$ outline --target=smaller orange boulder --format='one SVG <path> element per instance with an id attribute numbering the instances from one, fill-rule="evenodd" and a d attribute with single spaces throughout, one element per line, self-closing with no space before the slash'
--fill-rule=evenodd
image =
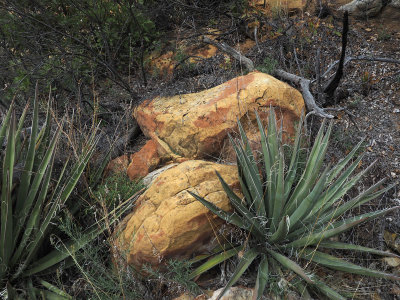
<path id="1" fill-rule="evenodd" d="M 232 211 L 230 202 L 216 174 L 216 170 L 239 196 L 239 183 L 236 166 L 223 165 L 206 161 L 193 160 L 184 162 L 165 171 L 159 175 L 145 192 L 141 195 L 133 212 L 121 222 L 116 231 L 116 248 L 118 253 L 122 255 L 127 263 L 135 267 L 138 271 L 142 270 L 143 265 L 148 264 L 155 268 L 162 267 L 167 259 L 186 259 L 198 254 L 210 251 L 217 242 L 216 238 L 224 221 L 211 212 L 207 208 L 187 192 L 191 191 L 203 197 L 225 211 Z"/>
<path id="2" fill-rule="evenodd" d="M 127 173 L 130 179 L 133 180 L 145 176 L 152 171 L 156 169 L 156 168 L 160 163 L 160 156 L 158 155 L 157 144 L 154 140 L 149 140 L 139 151 L 131 155 L 131 161 L 127 169 Z"/>

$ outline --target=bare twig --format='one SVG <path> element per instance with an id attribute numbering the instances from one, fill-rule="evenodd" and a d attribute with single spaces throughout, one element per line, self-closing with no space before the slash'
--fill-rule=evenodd
<path id="1" fill-rule="evenodd" d="M 276 75 L 284 79 L 300 85 L 300 86 L 305 103 L 307 108 L 310 112 L 309 113 L 322 117 L 327 118 L 333 118 L 334 116 L 330 114 L 325 113 L 324 109 L 320 108 L 316 103 L 314 98 L 310 91 L 310 80 L 304 78 L 287 72 L 280 69 L 275 70 Z"/>
<path id="2" fill-rule="evenodd" d="M 249 72 L 254 70 L 254 65 L 252 61 L 233 48 L 228 45 L 214 41 L 209 38 L 205 36 L 203 36 L 203 41 L 206 43 L 211 44 L 218 48 L 220 50 L 226 53 L 227 53 L 245 65 Z"/>
<path id="3" fill-rule="evenodd" d="M 375 57 L 361 56 L 358 56 L 354 57 L 347 57 L 345 60 L 344 65 L 347 65 L 349 62 L 354 61 L 373 61 L 389 63 L 400 64 L 400 60 L 382 57 Z M 322 76 L 323 77 L 327 76 L 327 75 L 339 62 L 339 60 L 338 60 L 334 62 L 333 62 L 324 73 Z"/>
<path id="4" fill-rule="evenodd" d="M 346 10 L 344 13 L 343 21 L 342 42 L 341 56 L 339 61 L 339 65 L 336 73 L 332 80 L 330 81 L 324 89 L 324 94 L 325 92 L 328 96 L 332 97 L 335 91 L 339 85 L 340 81 L 343 76 L 343 69 L 344 65 L 346 48 L 347 44 L 347 39 L 349 28 L 348 12 Z"/>
<path id="5" fill-rule="evenodd" d="M 254 37 L 258 52 L 260 53 L 262 52 L 259 46 L 257 35 L 258 26 L 255 26 L 254 29 Z"/>
<path id="6" fill-rule="evenodd" d="M 275 74 L 280 77 L 284 79 L 300 85 L 302 93 L 307 109 L 315 114 L 315 115 L 326 118 L 333 118 L 334 116 L 324 112 L 324 109 L 320 108 L 316 103 L 313 96 L 310 91 L 310 80 L 298 76 L 287 72 L 280 69 L 275 70 Z M 203 41 L 207 43 L 211 44 L 215 46 L 222 51 L 227 53 L 231 55 L 236 59 L 244 63 L 249 71 L 254 71 L 254 65 L 252 61 L 231 47 L 225 44 L 219 43 L 215 41 L 211 40 L 207 37 L 203 37 Z"/>
<path id="7" fill-rule="evenodd" d="M 302 72 L 299 61 L 297 56 L 296 47 L 294 47 L 294 55 L 295 59 L 298 69 L 300 76 L 304 77 L 303 76 Z"/>
<path id="8" fill-rule="evenodd" d="M 321 86 L 321 73 L 320 75 L 321 70 L 321 66 L 320 51 L 320 47 L 317 49 L 316 58 L 315 70 L 316 74 L 316 81 L 317 89 L 318 101 L 320 104 L 322 99 Z"/>

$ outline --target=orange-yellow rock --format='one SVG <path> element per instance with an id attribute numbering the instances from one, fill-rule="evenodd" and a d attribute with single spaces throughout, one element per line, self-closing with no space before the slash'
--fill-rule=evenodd
<path id="1" fill-rule="evenodd" d="M 160 158 L 158 154 L 157 144 L 153 140 L 149 140 L 139 151 L 131 155 L 131 161 L 127 169 L 127 174 L 131 180 L 146 176 L 150 172 L 154 170 L 160 163 Z"/>
<path id="2" fill-rule="evenodd" d="M 299 91 L 269 75 L 256 71 L 243 76 L 238 77 L 214 88 L 197 93 L 181 95 L 170 97 L 158 97 L 144 102 L 134 110 L 134 116 L 145 135 L 151 138 L 157 145 L 158 153 L 163 160 L 171 159 L 176 160 L 183 157 L 193 159 L 219 157 L 222 151 L 230 143 L 226 143 L 228 134 L 237 131 L 237 120 L 240 120 L 249 136 L 259 136 L 254 111 L 258 112 L 261 118 L 266 121 L 270 106 L 275 107 L 279 125 L 282 120 L 284 137 L 289 138 L 295 135 L 295 125 L 304 109 L 304 101 Z"/>
<path id="3" fill-rule="evenodd" d="M 230 203 L 215 173 L 216 170 L 236 192 L 239 185 L 236 166 L 223 165 L 210 162 L 198 161 L 187 161 L 165 171 L 153 182 L 149 188 L 138 200 L 135 210 L 125 218 L 119 227 L 117 240 L 117 247 L 120 253 L 125 256 L 128 264 L 132 265 L 137 269 L 141 271 L 143 264 L 150 264 L 156 267 L 163 264 L 168 258 L 188 258 L 195 254 L 210 249 L 210 244 L 223 221 L 212 213 L 186 191 L 191 191 L 205 198 L 224 210 L 231 210 Z"/>
<path id="4" fill-rule="evenodd" d="M 293 11 L 300 10 L 304 8 L 306 4 L 306 0 L 254 0 L 249 0 L 249 4 L 254 7 L 257 8 L 261 9 L 266 12 L 275 11 L 273 10 L 280 9 L 284 9 L 289 11 Z M 264 2 L 266 2 L 266 7 L 264 10 Z"/>

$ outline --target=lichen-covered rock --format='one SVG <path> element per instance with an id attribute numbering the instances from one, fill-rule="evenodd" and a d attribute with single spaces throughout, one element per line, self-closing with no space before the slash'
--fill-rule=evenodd
<path id="1" fill-rule="evenodd" d="M 151 138 L 157 144 L 158 154 L 162 160 L 176 160 L 180 158 L 197 159 L 215 157 L 219 157 L 224 150 L 229 148 L 227 141 L 228 133 L 237 132 L 237 120 L 239 119 L 244 127 L 246 132 L 250 136 L 259 136 L 255 115 L 256 110 L 264 121 L 272 105 L 275 109 L 279 123 L 283 125 L 283 134 L 287 139 L 295 135 L 295 122 L 299 119 L 304 107 L 304 100 L 298 91 L 287 84 L 269 75 L 256 71 L 243 76 L 238 77 L 214 88 L 197 93 L 181 95 L 170 97 L 159 97 L 144 102 L 134 110 L 134 116 L 145 135 Z"/>
<path id="2" fill-rule="evenodd" d="M 371 17 L 377 15 L 381 10 L 383 6 L 382 1 L 383 0 L 354 0 L 349 3 L 340 7 L 339 10 L 347 11 L 352 15 L 358 17 Z"/>
<path id="3" fill-rule="evenodd" d="M 141 270 L 144 264 L 149 264 L 156 268 L 170 258 L 188 258 L 195 254 L 209 249 L 213 246 L 211 242 L 223 221 L 211 212 L 187 192 L 189 190 L 205 198 L 224 210 L 232 210 L 230 203 L 215 173 L 216 170 L 236 192 L 239 187 L 236 166 L 223 165 L 210 162 L 197 160 L 184 162 L 161 173 L 154 181 L 148 189 L 138 200 L 135 210 L 125 218 L 118 228 L 117 233 L 116 245 L 118 252 L 125 256 L 128 264 L 133 265 L 136 269 Z"/>
<path id="4" fill-rule="evenodd" d="M 131 180 L 146 176 L 150 172 L 156 169 L 160 162 L 160 158 L 158 154 L 157 144 L 153 140 L 149 140 L 139 151 L 131 155 L 131 160 L 129 165 L 127 169 L 127 174 Z"/>
<path id="5" fill-rule="evenodd" d="M 169 169 L 176 166 L 178 164 L 174 163 L 176 164 L 169 164 L 163 167 L 157 169 L 151 172 L 144 177 L 142 181 L 143 181 L 143 185 L 147 186 L 146 187 L 150 186 L 155 179 L 164 172 Z"/>
<path id="6" fill-rule="evenodd" d="M 391 6 L 395 8 L 399 8 L 400 10 L 400 0 L 392 0 L 389 4 L 389 6 Z"/>

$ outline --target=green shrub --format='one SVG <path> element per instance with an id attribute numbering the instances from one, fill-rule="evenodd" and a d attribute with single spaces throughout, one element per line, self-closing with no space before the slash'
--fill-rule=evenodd
<path id="1" fill-rule="evenodd" d="M 154 1 L 137 1 L 123 0 L 119 1 L 93 0 L 76 1 L 72 0 L 44 0 L 39 3 L 26 0 L 12 0 L 0 5 L 0 53 L 2 57 L 0 66 L 3 71 L 0 76 L 0 84 L 5 87 L 5 95 L 11 98 L 16 92 L 27 92 L 32 82 L 39 80 L 46 83 L 46 89 L 50 87 L 68 93 L 78 93 L 78 88 L 83 84 L 89 84 L 105 77 L 113 81 L 132 94 L 133 92 L 123 75 L 131 74 L 128 68 L 137 69 L 142 63 L 142 52 L 152 46 L 153 42 L 159 37 L 159 33 L 150 17 L 150 6 Z"/>
<path id="2" fill-rule="evenodd" d="M 104 183 L 98 186 L 97 190 L 93 193 L 93 197 L 99 202 L 105 205 L 109 210 L 119 205 L 137 192 L 145 187 L 141 181 L 136 181 L 132 182 L 126 174 L 121 173 L 117 173 L 107 178 Z"/>
<path id="3" fill-rule="evenodd" d="M 257 67 L 258 70 L 264 73 L 269 74 L 273 74 L 275 70 L 277 67 L 278 63 L 275 59 L 268 57 L 264 59 L 263 64 Z"/>
<path id="4" fill-rule="evenodd" d="M 345 213 L 385 193 L 391 186 L 379 190 L 385 180 L 380 181 L 357 196 L 345 202 L 343 197 L 360 179 L 368 171 L 370 167 L 351 177 L 362 159 L 362 155 L 351 162 L 362 141 L 352 151 L 333 168 L 329 165 L 321 171 L 327 149 L 332 122 L 324 135 L 325 121 L 321 127 L 307 160 L 305 168 L 299 179 L 296 175 L 302 135 L 301 124 L 299 125 L 289 166 L 285 164 L 284 153 L 282 149 L 282 133 L 277 131 L 274 111 L 271 107 L 267 135 L 259 118 L 258 123 L 261 136 L 262 158 L 263 167 L 260 171 L 243 128 L 239 122 L 241 142 L 231 140 L 237 155 L 239 177 L 244 198 L 238 198 L 217 172 L 217 175 L 235 210 L 234 214 L 223 211 L 208 201 L 192 193 L 194 197 L 222 219 L 248 232 L 250 238 L 243 244 L 221 253 L 199 267 L 191 274 L 193 278 L 241 251 L 244 252 L 233 275 L 219 297 L 236 282 L 257 257 L 260 257 L 256 282 L 257 299 L 261 299 L 265 287 L 270 284 L 271 278 L 282 277 L 282 268 L 292 273 L 298 279 L 291 281 L 303 298 L 309 297 L 309 289 L 315 290 L 331 299 L 345 299 L 337 291 L 333 289 L 308 267 L 311 262 L 335 270 L 363 275 L 399 280 L 397 276 L 359 266 L 329 254 L 329 249 L 344 249 L 386 256 L 397 256 L 386 252 L 355 245 L 332 241 L 329 239 L 362 223 L 392 211 L 398 207 L 380 210 L 350 217 Z"/>
<path id="5" fill-rule="evenodd" d="M 62 209 L 69 206 L 68 200 L 92 154 L 98 141 L 95 129 L 87 140 L 75 163 L 64 162 L 64 166 L 59 174 L 58 179 L 54 177 L 53 165 L 57 150 L 57 145 L 62 132 L 62 122 L 57 125 L 56 133 L 52 133 L 52 121 L 49 102 L 45 124 L 39 131 L 39 114 L 38 89 L 36 86 L 36 96 L 34 100 L 31 131 L 29 137 L 25 140 L 21 140 L 21 134 L 28 109 L 28 104 L 17 124 L 13 103 L 7 113 L 0 128 L 0 145 L 5 145 L 5 150 L 0 153 L 1 176 L 0 181 L 0 291 L 6 290 L 9 298 L 17 299 L 18 295 L 17 290 L 25 290 L 31 299 L 42 293 L 51 295 L 57 294 L 64 298 L 64 294 L 49 283 L 41 280 L 39 275 L 43 272 L 53 272 L 67 258 L 80 249 L 106 229 L 104 220 L 99 220 L 95 226 L 91 226 L 82 233 L 78 240 L 65 241 L 56 237 L 59 232 L 56 226 L 62 215 Z M 113 212 L 113 218 L 106 223 L 110 226 L 122 212 L 116 208 Z M 33 278 L 42 285 L 48 289 L 42 291 L 33 286 Z M 62 247 L 53 250 L 51 246 L 53 240 L 60 240 Z"/>

